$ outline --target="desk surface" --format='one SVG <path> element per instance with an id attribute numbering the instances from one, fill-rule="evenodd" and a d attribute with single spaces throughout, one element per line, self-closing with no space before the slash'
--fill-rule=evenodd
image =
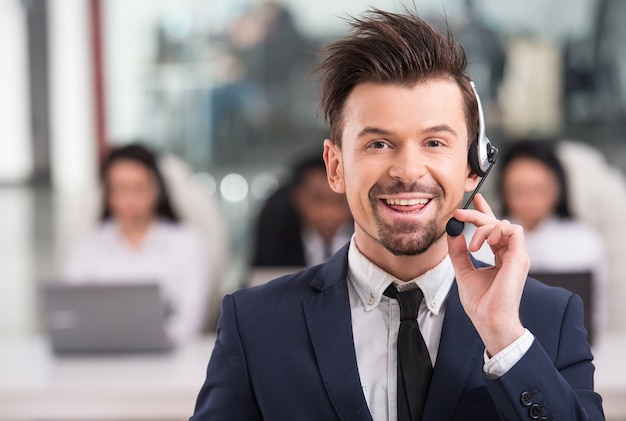
<path id="1" fill-rule="evenodd" d="M 71 421 L 75 420 L 106 421 L 119 420 L 131 421 L 136 420 L 187 420 L 192 413 L 198 391 L 204 379 L 206 367 L 214 342 L 215 337 L 208 337 L 167 354 L 155 355 L 55 357 L 44 339 L 39 338 L 0 340 L 0 420 L 20 421 L 38 419 Z M 626 348 L 626 332 L 605 334 L 594 348 L 596 371 L 596 390 L 603 395 L 605 412 L 608 420 L 626 420 L 626 364 L 622 361 Z"/>
<path id="2" fill-rule="evenodd" d="M 204 379 L 207 364 L 215 338 L 207 337 L 166 354 L 148 354 L 97 356 L 54 356 L 46 340 L 42 338 L 0 340 L 0 420 L 94 420 L 186 420 L 191 416 L 197 394 Z"/>
<path id="3" fill-rule="evenodd" d="M 595 378 L 595 389 L 603 398 L 603 407 L 607 421 L 622 421 L 626 420 L 626 364 L 624 360 L 626 353 L 626 332 L 607 332 L 598 338 L 597 343 L 593 348 L 594 358 L 594 363 L 596 367 Z"/>

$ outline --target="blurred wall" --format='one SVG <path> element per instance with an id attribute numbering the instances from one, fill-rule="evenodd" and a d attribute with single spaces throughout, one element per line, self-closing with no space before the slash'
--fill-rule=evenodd
<path id="1" fill-rule="evenodd" d="M 181 112 L 155 113 L 156 107 L 140 103 L 141 98 L 166 99 L 172 93 L 206 93 L 217 86 L 216 63 L 226 27 L 255 0 L 171 0 L 149 1 L 101 0 L 104 9 L 105 79 L 108 96 L 106 106 L 110 120 L 107 128 L 114 141 L 137 136 L 153 137 L 164 131 L 178 143 L 156 145 L 172 152 L 187 151 L 187 161 L 199 160 L 214 186 L 210 194 L 219 195 L 228 216 L 232 242 L 238 250 L 244 250 L 249 233 L 246 226 L 254 216 L 255 205 L 264 199 L 264 194 L 254 195 L 254 181 L 263 177 L 272 178 L 286 168 L 296 146 L 320 145 L 327 128 L 320 123 L 315 126 L 315 91 L 299 80 L 307 76 L 298 66 L 294 77 L 281 86 L 292 84 L 296 93 L 288 109 L 294 118 L 269 119 L 260 127 L 252 117 L 247 132 L 240 115 L 228 122 L 233 130 L 225 135 L 234 160 L 216 159 L 213 165 L 199 153 L 200 148 L 189 140 L 194 134 L 189 122 L 194 111 L 207 122 L 211 115 L 199 113 L 196 102 L 182 102 Z M 517 134 L 526 134 L 534 128 L 548 134 L 569 123 L 557 112 L 561 107 L 561 50 L 566 40 L 583 40 L 593 32 L 595 0 L 579 0 L 548 2 L 541 0 L 474 0 L 481 18 L 509 47 L 510 67 L 503 86 L 503 121 L 494 120 L 492 109 L 487 110 L 487 121 Z M 80 212 L 85 190 L 90 191 L 97 183 L 97 156 L 94 123 L 90 6 L 95 0 L 47 0 L 49 24 L 50 153 L 51 184 L 55 192 L 52 205 L 54 238 L 62 244 Z M 24 183 L 32 174 L 32 141 L 28 123 L 28 70 L 24 8 L 31 2 L 18 0 L 0 0 L 0 170 L 0 184 Z M 20 297 L 13 305 L 0 304 L 0 332 L 31 325 L 35 280 L 33 275 L 32 244 L 39 239 L 33 233 L 35 201 L 27 194 L 7 190 L 0 199 L 0 265 L 5 266 L 9 274 L 0 284 L 0 297 Z M 342 18 L 348 14 L 358 14 L 369 6 L 361 0 L 302 2 L 298 0 L 282 0 L 292 13 L 296 29 L 315 44 L 338 36 L 346 30 Z M 405 4 L 426 17 L 448 17 L 451 23 L 463 13 L 467 0 L 416 0 Z M 157 25 L 163 26 L 183 46 L 181 60 L 155 63 Z M 223 182 L 232 173 L 241 174 L 247 193 L 249 181 L 251 194 L 242 199 L 228 200 Z M 592 127 L 589 136 L 610 160 L 620 155 L 622 142 L 614 142 L 615 153 L 606 152 L 599 138 L 621 135 Z M 626 329 L 626 309 L 615 305 L 612 326 Z M 395 0 L 381 0 L 370 4 L 387 10 L 400 10 L 403 4 Z M 490 129 L 493 141 L 504 141 L 501 133 Z M 614 37 L 609 47 L 622 46 L 621 38 Z M 532 92 L 523 89 L 534 76 Z M 245 112 L 252 101 L 244 94 Z M 615 57 L 622 57 L 624 48 L 618 48 Z M 532 43 L 539 39 L 539 49 Z"/>
<path id="2" fill-rule="evenodd" d="M 52 184 L 55 191 L 62 193 L 73 193 L 93 185 L 96 179 L 97 157 L 94 126 L 92 69 L 91 65 L 89 21 L 89 0 L 49 0 L 49 20 L 50 87 Z"/>
<path id="3" fill-rule="evenodd" d="M 28 78 L 27 56 L 26 17 L 20 0 L 1 0 L 0 5 L 0 149 L 0 183 L 19 183 L 28 180 L 32 171 L 32 155 L 29 129 Z"/>

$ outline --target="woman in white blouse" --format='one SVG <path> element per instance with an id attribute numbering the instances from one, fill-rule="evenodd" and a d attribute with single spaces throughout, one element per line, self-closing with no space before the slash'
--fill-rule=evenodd
<path id="1" fill-rule="evenodd" d="M 201 237 L 189 227 L 180 222 L 169 201 L 165 185 L 154 155 L 146 148 L 136 143 L 113 150 L 103 164 L 102 179 L 104 190 L 104 206 L 101 222 L 81 239 L 70 254 L 64 269 L 64 279 L 70 282 L 101 283 L 122 283 L 157 282 L 167 307 L 166 331 L 173 343 L 179 343 L 195 336 L 201 332 L 205 318 L 205 307 L 209 274 Z"/>
<path id="2" fill-rule="evenodd" d="M 502 204 L 501 216 L 524 226 L 526 247 L 531 263 L 530 272 L 553 272 L 557 273 L 584 272 L 592 272 L 594 286 L 594 324 L 598 329 L 605 325 L 606 302 L 605 295 L 607 274 L 603 240 L 593 228 L 571 214 L 568 203 L 568 192 L 565 172 L 557 157 L 552 142 L 526 140 L 513 143 L 498 162 L 500 173 L 499 188 Z M 481 260 L 493 263 L 493 256 L 489 251 L 481 249 L 476 257 Z"/>

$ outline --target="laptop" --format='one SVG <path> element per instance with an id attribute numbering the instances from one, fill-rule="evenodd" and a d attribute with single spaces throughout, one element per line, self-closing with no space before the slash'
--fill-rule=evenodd
<path id="1" fill-rule="evenodd" d="M 561 287 L 570 291 L 581 297 L 584 307 L 584 326 L 587 331 L 588 337 L 588 342 L 592 345 L 594 336 L 594 322 L 593 317 L 595 309 L 593 299 L 592 273 L 588 272 L 551 273 L 549 272 L 531 272 L 529 276 L 551 286 Z"/>
<path id="2" fill-rule="evenodd" d="M 146 284 L 56 284 L 44 284 L 42 293 L 44 322 L 54 352 L 58 354 L 83 353 L 163 352 L 172 349 L 164 329 L 166 307 L 161 297 L 158 285 L 154 283 Z"/>

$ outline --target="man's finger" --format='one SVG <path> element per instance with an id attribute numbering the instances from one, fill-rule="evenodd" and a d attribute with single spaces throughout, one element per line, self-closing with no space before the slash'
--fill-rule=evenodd
<path id="1" fill-rule="evenodd" d="M 484 225 L 477 228 L 472 237 L 468 246 L 468 250 L 472 252 L 478 251 L 486 241 L 493 228 L 496 225 L 492 223 L 490 224 Z"/>
<path id="2" fill-rule="evenodd" d="M 486 214 L 478 210 L 470 209 L 456 209 L 454 212 L 454 217 L 460 221 L 466 223 L 470 223 L 478 227 L 485 225 L 492 224 L 498 221 L 494 216 Z"/>
<path id="3" fill-rule="evenodd" d="M 475 195 L 475 196 L 472 203 L 473 203 L 474 208 L 482 213 L 487 215 L 491 217 L 491 218 L 495 218 L 495 215 L 492 210 L 488 203 L 482 194 L 479 193 Z"/>
<path id="4" fill-rule="evenodd" d="M 447 235 L 448 249 L 450 258 L 454 267 L 457 278 L 470 271 L 475 269 L 472 263 L 468 252 L 464 235 L 462 234 L 458 236 L 453 236 Z"/>

